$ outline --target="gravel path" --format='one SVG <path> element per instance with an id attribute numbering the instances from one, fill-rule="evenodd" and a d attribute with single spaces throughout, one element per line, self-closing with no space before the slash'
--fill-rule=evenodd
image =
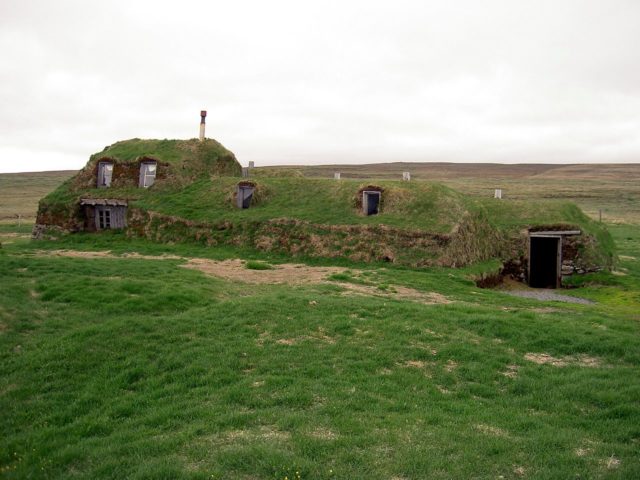
<path id="1" fill-rule="evenodd" d="M 517 290 L 503 291 L 503 293 L 514 296 L 535 299 L 543 301 L 556 301 L 579 304 L 594 304 L 595 302 L 586 299 L 565 295 L 557 294 L 553 289 L 537 289 L 535 290 Z"/>

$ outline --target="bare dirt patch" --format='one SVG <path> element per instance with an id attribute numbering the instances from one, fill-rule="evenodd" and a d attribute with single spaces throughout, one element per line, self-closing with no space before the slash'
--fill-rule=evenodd
<path id="1" fill-rule="evenodd" d="M 521 466 L 514 465 L 514 467 L 513 472 L 518 476 L 524 476 L 526 472 L 525 468 Z"/>
<path id="2" fill-rule="evenodd" d="M 409 360 L 404 363 L 404 366 L 414 368 L 418 368 L 420 369 L 425 367 L 426 366 L 426 362 L 417 360 Z"/>
<path id="3" fill-rule="evenodd" d="M 329 276 L 346 272 L 348 268 L 338 267 L 318 267 L 301 264 L 277 264 L 266 270 L 256 270 L 246 268 L 246 261 L 239 259 L 233 259 L 220 261 L 202 258 L 190 258 L 167 254 L 159 255 L 143 255 L 135 252 L 118 255 L 113 253 L 109 250 L 100 251 L 53 250 L 49 251 L 37 250 L 35 256 L 52 256 L 89 259 L 98 258 L 119 258 L 153 260 L 183 260 L 187 263 L 178 266 L 184 268 L 197 270 L 209 275 L 224 279 L 229 281 L 253 284 L 279 284 L 296 285 L 319 284 L 328 283 L 334 285 L 338 285 L 344 289 L 341 295 L 359 295 L 408 300 L 428 305 L 452 303 L 444 295 L 434 292 L 423 292 L 407 287 L 392 285 L 383 290 L 376 286 L 341 282 L 329 281 Z M 312 306 L 317 305 L 317 301 L 312 301 L 308 304 Z M 363 273 L 356 270 L 355 275 Z"/>
<path id="4" fill-rule="evenodd" d="M 612 456 L 607 459 L 606 458 L 605 464 L 607 469 L 617 469 L 621 463 L 619 459 L 612 455 Z"/>
<path id="5" fill-rule="evenodd" d="M 594 368 L 602 366 L 602 361 L 598 358 L 585 355 L 557 357 L 554 357 L 545 353 L 528 353 L 524 355 L 525 359 L 540 365 L 547 364 L 557 367 L 576 366 Z"/>
<path id="6" fill-rule="evenodd" d="M 339 267 L 313 267 L 302 264 L 285 264 L 273 265 L 273 269 L 263 270 L 252 270 L 245 267 L 246 262 L 238 259 L 219 261 L 197 258 L 191 258 L 183 267 L 201 271 L 206 274 L 233 281 L 255 284 L 284 284 L 295 285 L 328 283 L 328 276 L 335 274 L 343 273 L 349 269 Z M 375 286 L 341 282 L 329 282 L 344 288 L 343 295 L 360 295 L 409 300 L 425 304 L 443 304 L 452 303 L 445 296 L 435 292 L 423 292 L 410 288 L 395 285 L 384 291 Z M 309 305 L 313 306 L 318 304 L 312 300 Z"/>
<path id="7" fill-rule="evenodd" d="M 444 365 L 444 370 L 450 373 L 454 371 L 458 366 L 458 363 L 452 360 L 448 360 L 445 366 Z"/>
<path id="8" fill-rule="evenodd" d="M 117 255 L 112 254 L 110 250 L 102 251 L 87 251 L 65 250 L 38 250 L 34 252 L 36 256 L 43 256 L 48 257 L 52 256 L 74 258 L 113 258 Z"/>
<path id="9" fill-rule="evenodd" d="M 328 335 L 324 329 L 325 328 L 319 327 L 316 331 L 312 332 L 313 333 L 305 338 L 307 338 L 315 340 L 319 340 L 330 344 L 335 344 L 336 342 L 335 338 Z"/>
<path id="10" fill-rule="evenodd" d="M 286 441 L 290 439 L 290 432 L 282 431 L 270 426 L 262 426 L 254 429 L 233 430 L 222 433 L 209 436 L 204 438 L 203 440 L 216 444 L 233 444 L 238 442 L 259 440 L 278 441 Z"/>
<path id="11" fill-rule="evenodd" d="M 176 260 L 184 259 L 184 257 L 169 254 L 155 255 L 144 255 L 134 252 L 129 253 L 125 253 L 120 257 L 125 258 L 141 259 L 150 260 Z"/>
<path id="12" fill-rule="evenodd" d="M 424 328 L 426 329 L 423 329 L 423 332 L 435 338 L 442 338 L 442 335 L 428 328 Z"/>
<path id="13" fill-rule="evenodd" d="M 591 452 L 591 449 L 587 448 L 578 448 L 574 450 L 575 455 L 579 457 L 583 457 L 587 455 Z"/>
<path id="14" fill-rule="evenodd" d="M 501 372 L 500 373 L 504 376 L 510 378 L 516 378 L 518 374 L 518 372 L 519 366 L 514 364 L 507 366 L 505 371 Z"/>
<path id="15" fill-rule="evenodd" d="M 89 251 L 63 250 L 52 250 L 48 251 L 40 250 L 35 251 L 35 256 L 53 256 L 73 258 L 83 258 L 87 259 L 96 258 L 123 258 L 134 259 L 157 260 L 183 259 L 184 257 L 169 254 L 157 255 L 144 255 L 134 252 L 118 255 L 113 253 L 109 250 L 101 251 Z"/>
<path id="16" fill-rule="evenodd" d="M 32 235 L 28 234 L 24 234 L 15 232 L 3 232 L 5 233 L 0 233 L 0 239 L 7 238 L 12 238 L 17 239 L 15 238 L 26 239 L 30 239 Z"/>
<path id="17" fill-rule="evenodd" d="M 391 298 L 407 300 L 429 305 L 438 304 L 447 304 L 452 302 L 444 296 L 436 292 L 422 292 L 408 287 L 394 286 L 387 290 L 382 290 L 374 286 L 346 283 L 339 283 L 345 290 L 342 295 L 357 295 L 374 296 L 386 298 Z"/>
<path id="18" fill-rule="evenodd" d="M 309 433 L 311 437 L 323 440 L 335 440 L 338 436 L 336 433 L 329 429 L 324 427 L 319 427 Z"/>
<path id="19" fill-rule="evenodd" d="M 438 352 L 437 351 L 437 350 L 428 344 L 418 341 L 411 341 L 410 343 L 411 347 L 420 349 L 429 352 L 431 355 L 436 356 Z"/>
<path id="20" fill-rule="evenodd" d="M 296 285 L 300 284 L 321 283 L 330 275 L 337 273 L 342 273 L 347 269 L 339 267 L 312 267 L 302 264 L 287 264 L 273 265 L 273 269 L 263 270 L 252 270 L 245 267 L 246 262 L 238 259 L 220 261 L 198 258 L 190 258 L 186 264 L 180 267 L 198 270 L 206 274 L 233 281 L 256 284 L 287 284 Z"/>
<path id="21" fill-rule="evenodd" d="M 303 335 L 293 338 L 285 338 L 276 340 L 275 343 L 281 345 L 285 345 L 290 346 L 295 345 L 303 341 L 310 340 L 319 341 L 324 342 L 330 344 L 335 344 L 337 340 L 333 337 L 329 336 L 323 328 L 319 327 L 317 330 L 312 332 L 308 335 Z"/>
<path id="22" fill-rule="evenodd" d="M 497 427 L 492 426 L 484 424 L 477 424 L 473 427 L 482 433 L 493 436 L 502 437 L 509 437 L 509 433 L 504 430 Z"/>
<path id="23" fill-rule="evenodd" d="M 591 305 L 596 302 L 583 298 L 560 294 L 556 293 L 554 289 L 532 289 L 530 290 L 502 290 L 500 292 L 513 296 L 542 301 L 554 301 L 568 303 L 587 305 Z"/>

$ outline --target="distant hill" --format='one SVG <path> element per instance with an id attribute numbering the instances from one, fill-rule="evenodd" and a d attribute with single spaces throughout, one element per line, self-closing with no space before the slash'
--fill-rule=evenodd
<path id="1" fill-rule="evenodd" d="M 628 164 L 515 164 L 475 163 L 421 162 L 417 163 L 395 162 L 391 163 L 352 165 L 285 166 L 271 167 L 263 167 L 268 169 L 289 170 L 299 170 L 304 176 L 315 177 L 332 177 L 334 172 L 341 172 L 342 176 L 348 178 L 385 178 L 396 179 L 401 178 L 402 172 L 409 171 L 413 179 L 435 179 L 442 180 L 462 178 L 509 179 L 543 176 L 550 178 L 580 179 L 593 179 L 602 178 L 626 180 L 631 178 L 640 180 L 640 163 Z"/>
<path id="2" fill-rule="evenodd" d="M 0 174 L 0 223 L 16 222 L 19 217 L 26 222 L 33 223 L 35 219 L 38 203 L 41 198 L 57 188 L 60 184 L 78 172 L 66 169 L 65 171 L 55 171 Z"/>

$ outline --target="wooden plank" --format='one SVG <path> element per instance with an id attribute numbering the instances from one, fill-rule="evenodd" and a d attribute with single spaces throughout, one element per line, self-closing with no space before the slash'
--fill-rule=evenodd
<path id="1" fill-rule="evenodd" d="M 536 237 L 563 236 L 578 235 L 582 234 L 580 230 L 567 230 L 565 231 L 543 231 L 529 232 L 529 236 Z"/>
<path id="2" fill-rule="evenodd" d="M 556 288 L 560 288 L 562 283 L 562 237 L 560 237 L 557 242 L 556 267 Z"/>

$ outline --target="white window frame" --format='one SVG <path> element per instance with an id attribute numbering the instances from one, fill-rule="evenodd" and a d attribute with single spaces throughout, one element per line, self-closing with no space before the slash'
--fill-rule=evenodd
<path id="1" fill-rule="evenodd" d="M 148 188 L 154 184 L 157 173 L 157 162 L 146 161 L 140 164 L 140 187 Z M 150 168 L 148 167 L 152 167 L 152 174 L 150 174 Z"/>
<path id="2" fill-rule="evenodd" d="M 98 188 L 108 188 L 111 186 L 114 166 L 113 162 L 105 161 L 101 161 L 98 165 L 98 169 L 97 184 Z M 109 174 L 105 175 L 108 170 Z"/>

